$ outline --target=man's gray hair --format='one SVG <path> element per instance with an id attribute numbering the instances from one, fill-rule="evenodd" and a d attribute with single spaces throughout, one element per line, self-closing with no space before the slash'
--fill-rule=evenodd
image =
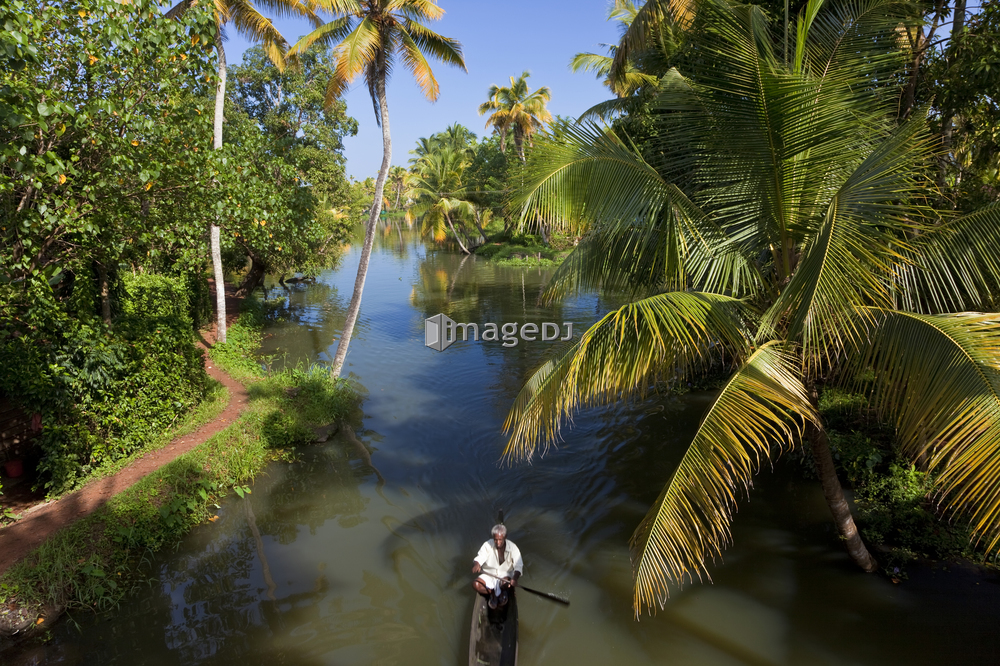
<path id="1" fill-rule="evenodd" d="M 498 524 L 493 527 L 491 532 L 494 537 L 499 536 L 505 538 L 507 533 L 507 530 L 504 524 Z"/>

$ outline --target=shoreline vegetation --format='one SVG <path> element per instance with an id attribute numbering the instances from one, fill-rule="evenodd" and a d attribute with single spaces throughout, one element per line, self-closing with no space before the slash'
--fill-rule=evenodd
<path id="1" fill-rule="evenodd" d="M 908 566 L 944 563 L 968 566 L 984 575 L 995 576 L 1000 572 L 1000 558 L 972 539 L 972 527 L 965 520 L 942 520 L 934 504 L 932 475 L 919 470 L 902 455 L 892 425 L 880 420 L 869 406 L 865 395 L 833 387 L 824 387 L 819 390 L 818 411 L 827 427 L 832 455 L 838 475 L 851 495 L 851 503 L 861 535 L 878 555 L 879 572 L 896 584 L 908 579 Z M 719 392 L 728 376 L 721 367 L 683 386 L 662 386 L 661 390 L 677 396 L 692 392 Z M 799 446 L 775 460 L 794 466 L 796 474 L 809 481 L 819 481 L 816 466 L 808 447 Z"/>
<path id="2" fill-rule="evenodd" d="M 552 233 L 547 243 L 538 235 L 523 233 L 510 234 L 499 228 L 496 233 L 489 235 L 484 243 L 480 245 L 474 250 L 474 254 L 500 266 L 511 267 L 541 267 L 546 268 L 559 266 L 578 242 L 577 238 Z"/>
<path id="3" fill-rule="evenodd" d="M 195 526 L 216 520 L 222 499 L 233 492 L 241 497 L 252 491 L 253 479 L 275 460 L 294 461 L 296 446 L 324 440 L 354 411 L 359 396 L 345 381 L 332 380 L 324 368 L 264 371 L 256 358 L 262 338 L 266 304 L 252 298 L 244 301 L 242 314 L 229 329 L 229 342 L 212 347 L 205 362 L 214 364 L 246 387 L 247 402 L 237 421 L 113 497 L 101 508 L 53 535 L 37 549 L 0 575 L 0 651 L 46 631 L 65 611 L 103 611 L 116 607 L 125 596 L 150 583 L 149 568 L 153 554 L 176 544 Z M 169 438 L 162 436 L 113 468 L 121 469 L 158 445 L 166 446 L 179 435 L 215 418 L 230 399 L 224 386 L 211 386 L 204 401 L 194 408 Z M 92 481 L 115 470 L 102 467 L 87 478 Z"/>

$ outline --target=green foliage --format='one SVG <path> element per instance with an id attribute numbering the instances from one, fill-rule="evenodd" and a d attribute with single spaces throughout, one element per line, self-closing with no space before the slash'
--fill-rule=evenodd
<path id="1" fill-rule="evenodd" d="M 1000 168 L 995 157 L 1000 149 L 1000 110 L 994 96 L 1000 84 L 1000 5 L 994 0 L 988 0 L 980 5 L 976 13 L 967 17 L 966 28 L 956 35 L 953 30 L 947 42 L 930 48 L 922 64 L 916 103 L 931 105 L 935 129 L 940 133 L 948 151 L 939 157 L 939 182 L 946 189 L 952 204 L 961 210 L 971 210 L 997 200 L 1000 195 Z M 941 16 L 936 16 L 936 23 L 945 19 Z"/>
<path id="2" fill-rule="evenodd" d="M 241 315 L 228 329 L 226 343 L 216 343 L 209 352 L 211 359 L 232 376 L 240 381 L 247 381 L 263 376 L 263 368 L 257 356 L 263 336 L 262 329 L 265 319 L 264 306 L 254 298 L 248 298 L 243 301 Z"/>
<path id="3" fill-rule="evenodd" d="M 501 220 L 506 212 L 506 203 L 513 185 L 511 180 L 520 175 L 522 166 L 517 157 L 513 143 L 506 146 L 506 152 L 502 151 L 499 137 L 494 134 L 483 139 L 474 146 L 474 154 L 467 167 L 463 176 L 469 191 L 468 199 L 482 210 L 490 210 L 495 220 Z"/>
<path id="4" fill-rule="evenodd" d="M 82 6 L 66 2 L 44 3 L 20 0 L 5 6 L 0 24 L 0 49 L 16 55 L 17 67 L 0 71 L 0 263 L 0 302 L 5 306 L 3 316 L 30 328 L 34 311 L 56 301 L 89 315 L 96 299 L 76 298 L 70 294 L 80 282 L 89 282 L 98 266 L 113 274 L 121 262 L 196 262 L 202 228 L 194 215 L 204 204 L 207 156 L 212 131 L 205 103 L 215 29 L 208 8 L 187 13 L 181 22 L 163 17 L 159 5 L 151 0 L 123 4 L 109 0 L 97 0 Z"/>
<path id="5" fill-rule="evenodd" d="M 97 466 L 119 460 L 150 441 L 203 396 L 206 382 L 200 355 L 192 343 L 191 322 L 203 318 L 206 292 L 202 277 L 204 216 L 212 197 L 213 172 L 219 171 L 211 150 L 211 125 L 207 102 L 212 81 L 215 29 L 211 9 L 203 6 L 173 21 L 151 0 L 126 3 L 98 0 L 83 4 L 19 0 L 0 9 L 0 50 L 11 66 L 0 70 L 0 317 L 0 360 L 9 371 L 0 376 L 0 389 L 43 417 L 40 470 L 49 493 L 66 491 Z"/>
<path id="6" fill-rule="evenodd" d="M 123 313 L 112 330 L 61 316 L 58 311 L 36 337 L 12 334 L 0 336 L 0 361 L 7 370 L 0 378 L 0 391 L 19 399 L 25 407 L 41 413 L 45 426 L 38 444 L 43 454 L 38 467 L 50 495 L 67 491 L 99 465 L 124 458 L 153 439 L 204 397 L 206 384 L 202 355 L 193 342 L 185 287 L 179 279 L 152 275 L 124 277 Z"/>
<path id="7" fill-rule="evenodd" d="M 896 428 L 901 462 L 873 452 L 847 461 L 856 474 L 883 465 L 893 481 L 882 492 L 908 500 L 919 479 L 908 474 L 912 464 L 934 484 L 936 508 L 970 524 L 991 554 L 1000 549 L 1000 371 L 995 360 L 1000 328 L 995 314 L 970 314 L 992 308 L 1000 274 L 996 253 L 1000 207 L 993 205 L 960 217 L 934 206 L 938 195 L 929 176 L 939 152 L 924 113 L 898 121 L 911 53 L 901 40 L 919 21 L 913 4 L 892 1 L 809 3 L 797 19 L 786 48 L 781 29 L 760 7 L 712 0 L 678 11 L 666 0 L 650 0 L 639 9 L 615 55 L 618 63 L 653 45 L 664 27 L 683 31 L 684 42 L 656 87 L 648 144 L 636 146 L 625 125 L 557 124 L 533 149 L 516 203 L 524 226 L 544 222 L 583 238 L 543 293 L 543 299 L 594 288 L 630 300 L 586 331 L 577 344 L 530 375 L 507 416 L 507 457 L 526 458 L 565 435 L 564 425 L 577 410 L 642 395 L 658 380 L 686 381 L 722 359 L 738 368 L 704 415 L 696 437 L 631 540 L 636 613 L 664 604 L 671 586 L 702 577 L 730 538 L 729 524 L 737 497 L 774 447 L 795 448 L 810 431 L 824 427 L 807 397 L 819 381 L 854 383 L 863 370 L 872 370 L 868 398 L 877 414 Z M 773 344 L 781 349 L 781 363 L 753 360 Z M 746 394 L 738 387 L 760 382 L 769 387 Z M 846 538 L 854 537 L 848 522 L 838 524 Z"/>
<path id="8" fill-rule="evenodd" d="M 820 398 L 820 411 L 828 427 L 829 443 L 838 467 L 846 477 L 854 492 L 859 528 L 867 542 L 879 545 L 885 554 L 883 566 L 890 575 L 900 575 L 899 567 L 918 556 L 940 559 L 977 556 L 971 542 L 972 531 L 966 521 L 944 522 L 936 515 L 932 499 L 934 486 L 932 474 L 918 470 L 899 449 L 892 426 L 878 420 L 871 412 L 865 395 L 832 388 L 824 391 Z"/>
<path id="9" fill-rule="evenodd" d="M 121 312 L 123 316 L 135 319 L 174 319 L 191 324 L 191 317 L 188 288 L 182 279 L 152 274 L 141 274 L 123 273 L 121 280 L 125 294 L 121 302 Z"/>
<path id="10" fill-rule="evenodd" d="M 325 85 L 334 70 L 330 54 L 310 51 L 299 57 L 295 65 L 280 73 L 259 46 L 245 52 L 243 63 L 230 71 L 233 81 L 227 102 L 224 149 L 231 157 L 235 171 L 226 183 L 230 204 L 223 219 L 229 266 L 240 268 L 249 261 L 255 266 L 240 289 L 245 294 L 259 284 L 264 274 L 313 273 L 339 261 L 341 244 L 348 235 L 351 221 L 338 213 L 349 201 L 349 184 L 344 174 L 343 137 L 356 134 L 358 123 L 346 115 L 346 104 L 340 99 L 325 107 Z"/>
<path id="11" fill-rule="evenodd" d="M 553 263 L 558 253 L 550 247 L 544 245 L 530 238 L 519 238 L 521 244 L 512 239 L 511 243 L 504 243 L 490 242 L 477 249 L 476 254 L 483 256 L 493 261 L 504 261 L 508 260 L 533 261 L 537 264 L 542 260 Z"/>
<path id="12" fill-rule="evenodd" d="M 259 377 L 249 386 L 250 400 L 239 420 L 204 444 L 153 473 L 110 500 L 106 506 L 46 541 L 40 548 L 0 577 L 0 602 L 33 609 L 47 604 L 77 609 L 110 608 L 146 580 L 148 555 L 172 544 L 196 524 L 213 519 L 222 499 L 231 489 L 240 499 L 252 491 L 252 479 L 282 452 L 273 447 L 309 442 L 313 436 L 310 428 L 347 418 L 356 409 L 357 395 L 342 381 L 332 380 L 324 369 L 290 370 Z"/>

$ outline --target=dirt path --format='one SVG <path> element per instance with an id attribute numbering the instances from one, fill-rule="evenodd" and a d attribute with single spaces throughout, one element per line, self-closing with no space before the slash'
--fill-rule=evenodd
<path id="1" fill-rule="evenodd" d="M 235 421 L 246 405 L 248 397 L 245 387 L 217 368 L 206 355 L 206 370 L 209 376 L 224 385 L 229 392 L 229 401 L 221 414 L 194 432 L 174 440 L 162 448 L 146 454 L 112 476 L 92 481 L 84 487 L 55 501 L 38 504 L 27 510 L 20 520 L 0 530 L 0 574 L 31 552 L 57 531 L 91 514 L 102 506 L 114 495 L 128 488 L 142 478 L 203 443 Z M 227 297 L 227 320 L 234 321 L 239 310 L 239 303 L 237 299 Z M 214 328 L 202 338 L 199 346 L 206 350 L 214 340 Z"/>

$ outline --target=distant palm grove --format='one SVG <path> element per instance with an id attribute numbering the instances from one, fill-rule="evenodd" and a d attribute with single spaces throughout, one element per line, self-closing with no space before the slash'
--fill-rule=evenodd
<path id="1" fill-rule="evenodd" d="M 374 239 L 407 229 L 467 257 L 557 267 L 540 298 L 544 305 L 586 291 L 620 305 L 527 377 L 506 418 L 504 461 L 518 463 L 539 455 L 573 455 L 572 415 L 657 392 L 714 391 L 699 428 L 630 541 L 636 616 L 656 608 L 680 585 L 707 578 L 731 538 L 731 524 L 757 473 L 784 454 L 819 483 L 845 547 L 864 572 L 890 571 L 923 553 L 995 562 L 1000 549 L 1000 151 L 999 63 L 1000 9 L 990 0 L 974 11 L 962 1 L 916 4 L 894 0 L 803 0 L 741 4 L 719 0 L 615 0 L 608 13 L 621 38 L 605 51 L 566 56 L 572 70 L 601 79 L 610 98 L 571 118 L 551 114 L 552 91 L 527 70 L 481 86 L 482 131 L 456 123 L 429 131 L 394 164 L 388 75 L 409 76 L 430 102 L 440 94 L 432 66 L 466 67 L 460 36 L 441 36 L 430 27 L 445 11 L 433 0 L 343 0 L 336 2 L 215 3 L 94 0 L 88 4 L 10 0 L 0 10 L 0 391 L 46 425 L 37 439 L 39 483 L 52 495 L 74 488 L 99 464 L 124 459 L 205 398 L 207 382 L 196 331 L 213 324 L 220 344 L 226 344 L 226 293 L 247 298 L 269 277 L 311 276 L 340 263 L 347 242 L 361 246 L 356 282 L 328 374 L 340 377 L 359 312 Z M 365 181 L 346 177 L 342 140 L 372 121 L 382 130 L 382 168 Z M 293 44 L 278 32 L 264 10 L 308 20 L 311 32 Z M 342 96 L 353 81 L 363 81 L 373 106 L 350 118 Z M 238 64 L 226 63 L 223 27 L 255 42 Z"/>

